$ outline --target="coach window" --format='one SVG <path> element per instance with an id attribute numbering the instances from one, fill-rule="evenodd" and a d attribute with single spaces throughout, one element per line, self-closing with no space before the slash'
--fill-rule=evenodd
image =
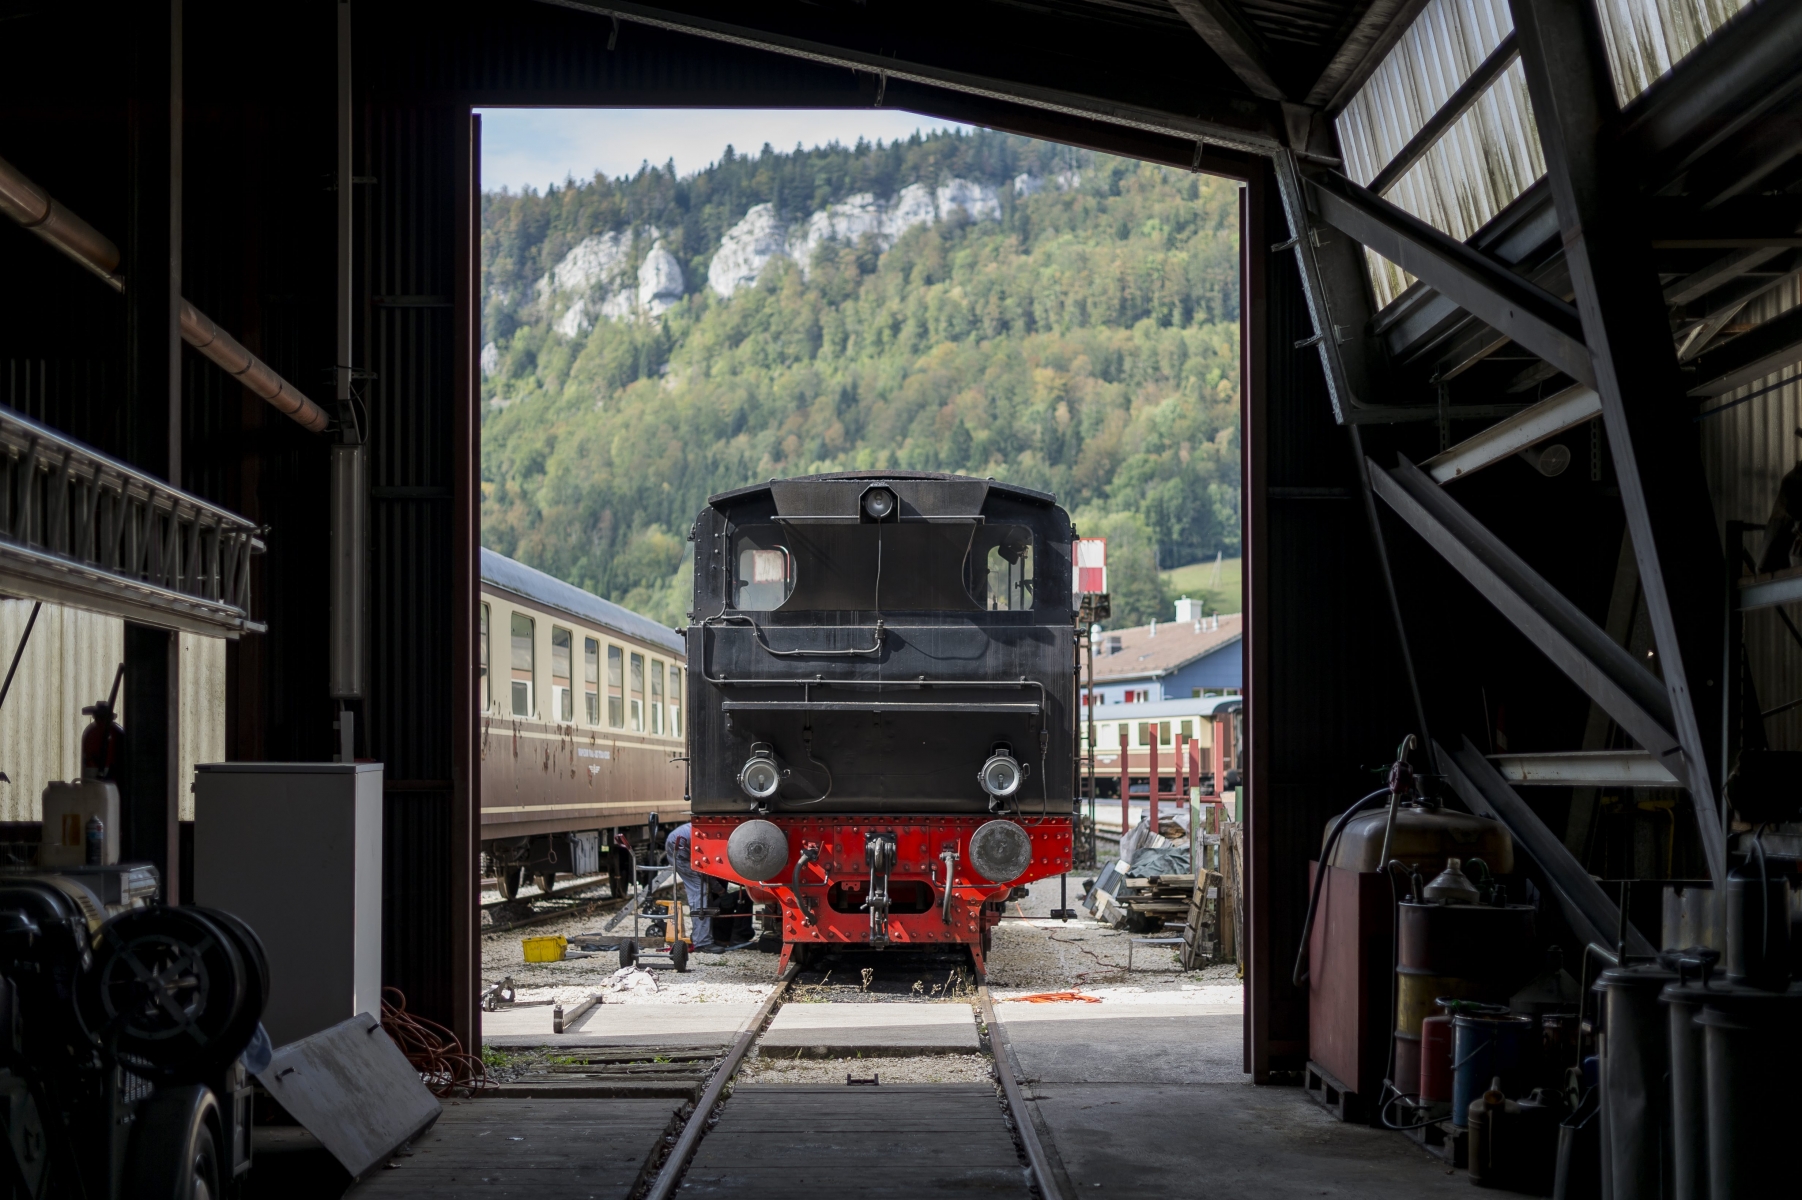
<path id="1" fill-rule="evenodd" d="M 1171 729 L 1171 723 L 1168 721 L 1159 722 L 1159 744 L 1162 746 L 1168 746 L 1172 744 Z"/>
<path id="2" fill-rule="evenodd" d="M 681 717 L 682 689 L 680 668 L 672 664 L 670 668 L 669 683 L 669 732 L 672 737 L 682 737 Z"/>
<path id="3" fill-rule="evenodd" d="M 492 692 L 489 668 L 490 662 L 490 606 L 484 602 L 480 607 L 479 647 L 480 699 L 480 711 L 488 712 L 492 706 Z"/>
<path id="4" fill-rule="evenodd" d="M 631 723 L 631 729 L 635 732 L 644 732 L 645 726 L 643 707 L 644 702 L 645 660 L 643 655 L 635 652 L 630 655 L 629 698 L 629 708 Z"/>
<path id="5" fill-rule="evenodd" d="M 665 664 L 660 660 L 652 659 L 650 665 L 650 703 L 651 733 L 662 736 L 664 723 L 663 716 Z"/>
<path id="6" fill-rule="evenodd" d="M 570 630 L 553 626 L 551 634 L 552 654 L 553 719 L 565 723 L 573 721 L 572 657 L 573 645 L 573 636 Z"/>
<path id="7" fill-rule="evenodd" d="M 606 677 L 608 726 L 615 728 L 624 727 L 623 676 L 623 651 L 620 646 L 608 645 L 607 650 L 607 672 Z"/>
<path id="8" fill-rule="evenodd" d="M 599 713 L 599 642 L 593 638 L 584 638 L 584 688 L 586 721 L 590 725 L 598 725 L 600 720 Z"/>
<path id="9" fill-rule="evenodd" d="M 532 618 L 516 612 L 511 615 L 511 707 L 513 716 L 530 718 L 534 713 L 534 682 L 535 624 Z"/>

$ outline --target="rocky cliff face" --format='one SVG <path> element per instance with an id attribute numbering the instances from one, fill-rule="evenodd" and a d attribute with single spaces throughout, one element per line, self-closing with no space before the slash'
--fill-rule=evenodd
<path id="1" fill-rule="evenodd" d="M 813 213 L 805 220 L 785 228 L 769 203 L 755 206 L 725 234 L 709 268 L 708 285 L 719 296 L 728 297 L 737 289 L 755 283 L 763 271 L 778 258 L 792 260 L 806 272 L 818 247 L 829 242 L 855 243 L 869 236 L 885 251 L 907 230 L 948 218 L 959 209 L 971 220 L 999 219 L 1001 211 L 998 190 L 989 185 L 953 178 L 935 189 L 919 183 L 909 184 L 886 202 L 869 193 L 859 193 Z M 1017 190 L 1028 176 L 1022 176 L 1014 184 Z"/>
<path id="2" fill-rule="evenodd" d="M 777 259 L 795 262 L 805 273 L 819 247 L 828 243 L 856 243 L 867 237 L 885 251 L 910 229 L 948 219 L 956 212 L 973 221 L 994 220 L 1002 214 L 1000 190 L 989 184 L 954 178 L 936 187 L 910 183 L 888 199 L 864 192 L 820 209 L 801 220 L 785 223 L 770 203 L 754 205 L 724 235 L 709 265 L 706 286 L 722 299 L 755 282 Z M 555 266 L 536 281 L 528 307 L 565 337 L 581 337 L 599 320 L 629 320 L 659 317 L 688 293 L 682 264 L 663 244 L 663 233 L 648 225 L 588 237 L 569 250 Z M 1022 175 L 1006 185 L 1023 197 L 1039 190 L 1043 182 L 1036 176 Z"/>

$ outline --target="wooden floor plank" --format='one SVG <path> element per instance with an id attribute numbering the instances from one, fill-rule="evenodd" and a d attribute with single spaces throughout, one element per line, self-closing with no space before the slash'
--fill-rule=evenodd
<path id="1" fill-rule="evenodd" d="M 683 1180 L 683 1198 L 732 1196 L 734 1200 L 790 1200 L 797 1195 L 826 1190 L 841 1200 L 886 1200 L 927 1196 L 1028 1198 L 1027 1181 L 1002 1109 L 990 1085 L 837 1086 L 751 1085 L 739 1087 L 726 1104 L 714 1129 L 705 1137 Z"/>
<path id="2" fill-rule="evenodd" d="M 626 1200 L 647 1159 L 671 1124 L 678 1105 L 666 1099 L 482 1100 L 448 1105 L 437 1123 L 388 1169 L 378 1171 L 351 1191 L 348 1200 L 447 1200 L 475 1194 L 494 1200 Z"/>

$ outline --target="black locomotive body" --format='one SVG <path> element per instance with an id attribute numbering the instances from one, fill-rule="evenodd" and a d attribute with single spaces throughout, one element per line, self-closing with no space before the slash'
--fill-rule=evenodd
<path id="1" fill-rule="evenodd" d="M 912 473 L 854 473 L 784 480 L 715 496 L 695 522 L 695 602 L 688 633 L 689 742 L 694 861 L 701 871 L 749 885 L 760 902 L 780 908 L 785 960 L 805 946 L 956 943 L 968 946 L 980 973 L 989 931 L 1012 887 L 1069 869 L 1074 788 L 1075 667 L 1069 517 L 1048 494 L 974 478 Z"/>

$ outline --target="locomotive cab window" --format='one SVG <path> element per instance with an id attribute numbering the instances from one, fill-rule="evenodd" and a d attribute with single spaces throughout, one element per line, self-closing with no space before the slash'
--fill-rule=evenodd
<path id="1" fill-rule="evenodd" d="M 735 608 L 750 611 L 768 611 L 780 607 L 792 593 L 795 581 L 792 558 L 780 532 L 770 525 L 742 528 L 736 540 L 736 573 L 733 591 Z"/>
<path id="2" fill-rule="evenodd" d="M 1025 527 L 960 521 L 880 523 L 797 523 L 740 527 L 734 535 L 734 606 L 742 611 L 892 611 L 1025 611 L 1033 606 L 1032 532 Z"/>

